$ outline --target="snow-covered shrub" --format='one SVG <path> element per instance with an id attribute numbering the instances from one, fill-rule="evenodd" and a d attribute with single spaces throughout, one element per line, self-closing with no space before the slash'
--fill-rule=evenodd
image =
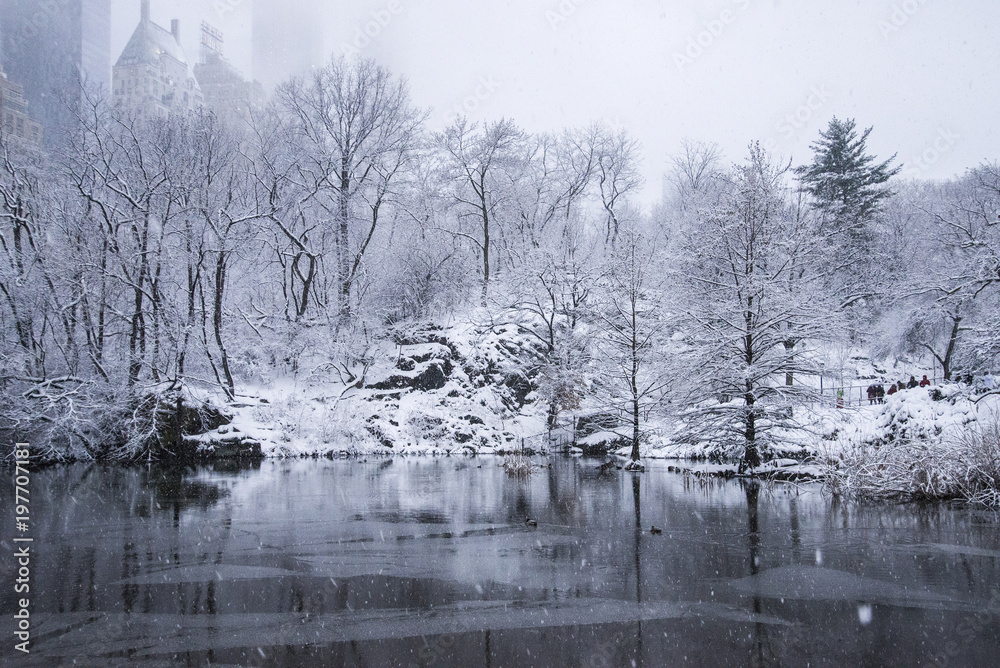
<path id="1" fill-rule="evenodd" d="M 107 406 L 98 383 L 81 381 L 74 378 L 63 378 L 29 381 L 6 377 L 0 370 L 0 438 L 7 442 L 28 442 L 32 444 L 33 455 L 46 462 L 85 460 L 94 459 L 106 437 L 95 418 L 101 408 Z"/>
<path id="2" fill-rule="evenodd" d="M 519 478 L 530 476 L 534 470 L 534 466 L 529 458 L 521 452 L 515 452 L 505 456 L 503 466 L 505 471 L 509 476 Z"/>
<path id="3" fill-rule="evenodd" d="M 1000 506 L 1000 413 L 992 409 L 988 415 L 979 419 L 960 433 L 958 445 L 965 456 L 965 473 L 962 483 L 962 495 L 973 502 L 994 507 Z"/>
<path id="4" fill-rule="evenodd" d="M 962 499 L 979 504 L 1000 506 L 1000 415 L 994 410 L 982 410 L 977 419 L 964 424 L 954 425 L 934 439 L 920 429 L 891 442 L 877 441 L 858 441 L 843 450 L 839 459 L 832 462 L 827 471 L 827 483 L 833 494 L 862 499 L 933 500 Z"/>
<path id="5" fill-rule="evenodd" d="M 123 392 L 104 412 L 101 420 L 108 438 L 104 445 L 103 457 L 118 461 L 132 461 L 140 459 L 188 458 L 196 456 L 193 447 L 185 437 L 204 433 L 230 423 L 233 415 L 225 408 L 217 405 L 209 398 L 200 396 L 189 387 L 174 383 L 162 383 L 131 392 Z"/>
<path id="6" fill-rule="evenodd" d="M 160 383 L 146 386 L 116 387 L 94 381 L 86 382 L 69 376 L 20 383 L 20 396 L 11 397 L 11 392 L 0 392 L 0 436 L 8 436 L 13 440 L 30 442 L 34 453 L 44 462 L 103 460 L 125 462 L 138 460 L 193 456 L 185 441 L 187 436 L 206 432 L 227 423 L 232 417 L 227 410 L 184 385 L 173 383 Z"/>

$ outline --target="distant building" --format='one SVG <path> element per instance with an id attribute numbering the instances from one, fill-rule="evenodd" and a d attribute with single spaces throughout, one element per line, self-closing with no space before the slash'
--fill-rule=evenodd
<path id="1" fill-rule="evenodd" d="M 324 62 L 323 0 L 284 0 L 280 2 L 267 2 L 255 0 L 253 4 L 252 43 L 252 56 L 253 78 L 261 83 L 270 92 L 277 85 L 294 75 L 301 75 Z"/>
<path id="2" fill-rule="evenodd" d="M 222 54 L 222 34 L 204 22 L 202 22 L 201 56 L 200 61 L 194 68 L 195 76 L 201 88 L 206 106 L 218 115 L 225 118 L 242 117 L 252 108 L 263 104 L 265 96 L 260 82 L 248 82 L 242 75 Z"/>
<path id="3" fill-rule="evenodd" d="M 0 0 L 0 61 L 10 81 L 23 85 L 23 94 L 36 120 L 43 125 L 46 144 L 56 142 L 76 126 L 76 107 L 82 98 L 81 82 L 108 90 L 111 82 L 111 0 Z"/>
<path id="4" fill-rule="evenodd" d="M 22 86 L 9 81 L 0 63 L 0 134 L 6 139 L 11 138 L 28 144 L 41 145 L 42 139 L 42 125 L 31 118 L 28 113 L 29 104 L 23 95 L 23 90 Z"/>
<path id="5" fill-rule="evenodd" d="M 111 13 L 110 8 L 111 0 L 82 0 L 73 4 L 79 13 L 79 39 L 74 39 L 74 57 L 83 79 L 92 86 L 99 86 L 106 91 L 110 91 L 111 79 Z"/>
<path id="6" fill-rule="evenodd" d="M 115 107 L 139 119 L 165 118 L 171 114 L 195 112 L 204 106 L 204 99 L 200 86 L 181 46 L 179 20 L 173 19 L 169 31 L 150 21 L 150 0 L 142 0 L 140 21 L 113 68 L 112 75 L 112 92 Z"/>

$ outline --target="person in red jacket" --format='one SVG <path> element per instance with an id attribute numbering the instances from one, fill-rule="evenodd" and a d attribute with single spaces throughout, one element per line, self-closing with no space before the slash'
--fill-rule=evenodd
<path id="1" fill-rule="evenodd" d="M 919 384 L 920 387 L 926 387 L 930 385 L 931 385 L 931 383 L 928 378 L 926 374 L 924 374 Z"/>
<path id="2" fill-rule="evenodd" d="M 888 395 L 892 395 L 896 393 L 897 392 L 897 388 L 896 384 L 891 384 L 886 394 Z"/>

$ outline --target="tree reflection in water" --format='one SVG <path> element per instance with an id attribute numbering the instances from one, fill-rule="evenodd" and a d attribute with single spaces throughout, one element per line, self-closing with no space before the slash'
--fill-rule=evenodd
<path id="1" fill-rule="evenodd" d="M 760 544 L 761 540 L 759 522 L 759 503 L 760 483 L 755 479 L 741 481 L 746 496 L 747 510 L 747 545 L 749 558 L 750 576 L 757 575 L 760 570 Z M 771 643 L 767 625 L 758 620 L 754 622 L 753 643 L 751 648 L 750 665 L 755 666 L 767 666 L 775 664 L 776 656 Z M 756 594 L 753 598 L 753 611 L 756 616 L 760 616 L 763 612 L 762 598 Z"/>
<path id="2" fill-rule="evenodd" d="M 206 512 L 228 497 L 228 488 L 213 481 L 199 479 L 196 469 L 175 466 L 117 467 L 92 464 L 57 466 L 33 477 L 33 502 L 38 507 L 36 533 L 47 542 L 46 553 L 59 555 L 58 566 L 59 577 L 38 579 L 36 601 L 44 602 L 46 608 L 58 613 L 89 612 L 112 609 L 128 613 L 147 613 L 163 606 L 162 593 L 149 583 L 140 583 L 139 577 L 157 564 L 176 566 L 181 560 L 180 533 L 183 514 L 189 510 Z M 178 587 L 171 606 L 181 613 L 198 612 L 217 614 L 215 579 L 189 587 Z M 201 564 L 221 564 L 230 518 L 206 529 L 206 547 L 215 538 L 214 550 L 203 550 L 198 559 Z M 201 473 L 234 473 L 260 468 L 260 463 L 243 465 L 223 464 L 201 468 Z M 119 518 L 113 525 L 106 525 L 103 518 Z"/>
<path id="3" fill-rule="evenodd" d="M 935 648 L 912 641 L 914 634 L 957 627 L 1000 578 L 1000 540 L 995 517 L 958 508 L 866 507 L 836 503 L 809 489 L 793 498 L 753 482 L 693 479 L 660 469 L 641 474 L 599 472 L 596 461 L 552 458 L 551 469 L 525 480 L 510 480 L 497 465 L 470 466 L 467 460 L 398 458 L 393 461 L 265 461 L 259 471 L 68 466 L 46 469 L 33 478 L 33 497 L 38 503 L 35 540 L 46 556 L 32 573 L 40 640 L 31 665 L 57 665 L 70 657 L 100 658 L 107 665 L 211 664 L 296 666 L 395 665 L 414 659 L 418 665 L 777 665 L 801 665 L 811 658 L 837 665 L 919 662 Z M 870 624 L 860 623 L 854 601 L 831 587 L 830 598 L 786 596 L 795 584 L 779 580 L 790 566 L 793 573 L 849 582 L 852 575 L 948 593 L 958 604 L 881 605 Z M 993 616 L 961 656 L 964 664 L 988 665 L 1000 636 L 1000 616 Z M 0 592 L 0 612 L 13 614 L 12 592 Z M 0 508 L 13 501 L 11 489 L 0 486 Z M 524 517 L 538 518 L 537 527 L 525 526 Z M 823 565 L 809 558 L 822 550 Z M 650 523 L 664 530 L 654 537 Z"/>
<path id="4" fill-rule="evenodd" d="M 634 549 L 635 581 L 635 592 L 637 607 L 642 605 L 640 543 L 643 536 L 641 517 L 640 490 L 641 473 L 636 472 L 632 474 L 632 483 L 633 501 L 635 516 Z M 637 621 L 636 646 L 635 653 L 637 665 L 642 658 L 642 645 L 643 633 L 641 616 Z"/>

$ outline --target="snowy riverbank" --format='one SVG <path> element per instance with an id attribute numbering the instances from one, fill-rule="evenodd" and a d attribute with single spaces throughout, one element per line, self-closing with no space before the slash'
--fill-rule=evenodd
<path id="1" fill-rule="evenodd" d="M 255 385 L 244 385 L 233 401 L 225 401 L 218 391 L 188 386 L 150 387 L 140 404 L 150 414 L 133 416 L 133 429 L 146 434 L 161 459 L 199 460 L 322 457 L 490 455 L 521 451 L 541 455 L 563 452 L 617 457 L 622 467 L 631 453 L 631 425 L 622 425 L 622 415 L 588 385 L 574 410 L 565 412 L 552 440 L 546 430 L 549 401 L 540 393 L 543 352 L 538 341 L 513 325 L 421 324 L 398 329 L 393 336 L 372 344 L 353 366 L 315 360 L 310 371 L 291 377 L 263 378 Z M 786 424 L 772 428 L 760 446 L 764 461 L 752 474 L 779 480 L 825 480 L 832 492 L 854 498 L 934 499 L 965 498 L 993 505 L 1000 503 L 1000 446 L 997 441 L 1000 395 L 979 393 L 965 384 L 951 383 L 899 391 L 879 404 L 838 406 L 833 398 L 819 396 L 815 403 L 796 406 Z M 739 469 L 732 454 L 741 450 L 710 435 L 695 442 L 685 439 L 679 412 L 661 411 L 641 426 L 640 459 L 675 460 L 674 469 L 699 476 L 734 477 Z M 852 372 L 859 383 L 879 371 L 869 362 Z"/>
<path id="2" fill-rule="evenodd" d="M 231 421 L 186 439 L 204 459 L 248 449 L 264 457 L 452 455 L 496 454 L 517 450 L 523 443 L 539 455 L 567 449 L 565 439 L 557 446 L 539 435 L 545 431 L 545 403 L 538 400 L 527 359 L 537 354 L 530 339 L 511 328 L 443 327 L 428 325 L 408 330 L 373 348 L 367 360 L 341 374 L 348 382 L 333 386 L 316 375 L 253 388 L 228 408 Z M 755 474 L 785 480 L 826 479 L 835 493 L 858 498 L 967 498 L 993 503 L 1000 475 L 992 479 L 987 461 L 1000 461 L 995 435 L 1000 396 L 977 394 L 966 385 L 956 383 L 900 391 L 879 404 L 845 407 L 823 402 L 795 408 L 796 429 L 784 429 L 767 449 L 767 461 Z M 664 420 L 645 425 L 640 457 L 678 461 L 677 469 L 699 475 L 735 475 L 737 464 L 719 459 L 720 449 L 709 443 L 674 442 L 676 426 Z M 578 434 L 572 451 L 628 456 L 630 429 L 589 429 Z"/>

